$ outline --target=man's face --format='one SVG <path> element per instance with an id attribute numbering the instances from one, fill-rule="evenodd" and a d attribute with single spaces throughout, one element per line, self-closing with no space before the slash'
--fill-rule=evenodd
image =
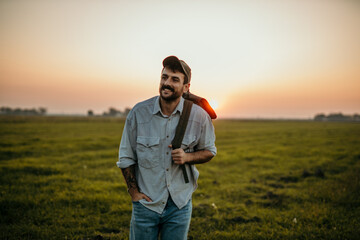
<path id="1" fill-rule="evenodd" d="M 161 75 L 161 78 L 159 90 L 161 98 L 166 101 L 171 102 L 176 100 L 181 97 L 184 93 L 188 91 L 190 84 L 191 83 L 184 84 L 184 79 L 185 75 L 182 73 L 177 71 L 174 73 L 171 69 L 167 68 L 164 68 Z"/>

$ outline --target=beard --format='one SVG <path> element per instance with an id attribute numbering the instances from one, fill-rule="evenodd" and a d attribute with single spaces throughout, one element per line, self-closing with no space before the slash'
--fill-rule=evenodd
<path id="1" fill-rule="evenodd" d="M 175 101 L 182 96 L 183 92 L 183 87 L 180 91 L 176 91 L 175 89 L 168 85 L 162 85 L 159 90 L 160 94 L 160 96 L 163 100 L 167 102 L 171 102 Z M 164 95 L 162 91 L 166 89 L 172 92 L 172 94 L 168 95 Z"/>

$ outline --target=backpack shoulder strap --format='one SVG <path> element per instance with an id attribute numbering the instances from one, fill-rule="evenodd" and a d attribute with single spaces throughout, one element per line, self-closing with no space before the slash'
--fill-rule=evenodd
<path id="1" fill-rule="evenodd" d="M 184 99 L 189 100 L 198 105 L 206 111 L 211 118 L 212 119 L 216 119 L 217 117 L 217 116 L 214 110 L 210 105 L 206 99 L 198 96 L 189 92 L 187 92 L 183 94 Z"/>
<path id="2" fill-rule="evenodd" d="M 181 147 L 181 145 L 186 129 L 188 121 L 193 103 L 192 101 L 186 100 L 185 99 L 183 110 L 179 120 L 179 122 L 176 129 L 175 136 L 172 142 L 173 149 L 176 149 Z"/>
<path id="3" fill-rule="evenodd" d="M 184 103 L 183 110 L 181 115 L 175 132 L 175 136 L 173 140 L 172 141 L 172 147 L 173 149 L 177 149 L 181 147 L 181 145 L 187 126 L 188 120 L 190 115 L 193 102 L 188 100 L 185 100 Z M 180 166 L 183 172 L 185 183 L 189 183 L 189 181 L 185 166 L 186 165 L 182 165 Z"/>

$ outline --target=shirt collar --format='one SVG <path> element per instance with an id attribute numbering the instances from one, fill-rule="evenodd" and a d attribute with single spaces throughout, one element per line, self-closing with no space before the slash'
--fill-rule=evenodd
<path id="1" fill-rule="evenodd" d="M 158 97 L 156 98 L 153 110 L 153 115 L 157 114 L 159 112 L 164 116 L 161 111 L 160 104 L 160 96 L 156 96 Z M 180 101 L 175 109 L 173 113 L 174 114 L 178 111 L 180 114 L 181 115 L 183 110 L 184 100 L 183 96 L 182 98 L 181 96 Z"/>

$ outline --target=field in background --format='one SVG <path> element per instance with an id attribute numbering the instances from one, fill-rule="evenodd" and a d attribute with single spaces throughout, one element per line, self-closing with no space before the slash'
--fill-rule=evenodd
<path id="1" fill-rule="evenodd" d="M 193 216 L 188 239 L 358 239 L 360 235 L 360 123 L 348 123 L 292 121 L 242 121 L 216 120 L 214 124 L 216 129 L 218 154 L 210 163 L 197 166 L 200 172 L 199 187 L 193 196 Z M 124 120 L 114 118 L 58 117 L 0 117 L 0 239 L 128 239 L 131 204 L 121 172 L 115 165 Z"/>

